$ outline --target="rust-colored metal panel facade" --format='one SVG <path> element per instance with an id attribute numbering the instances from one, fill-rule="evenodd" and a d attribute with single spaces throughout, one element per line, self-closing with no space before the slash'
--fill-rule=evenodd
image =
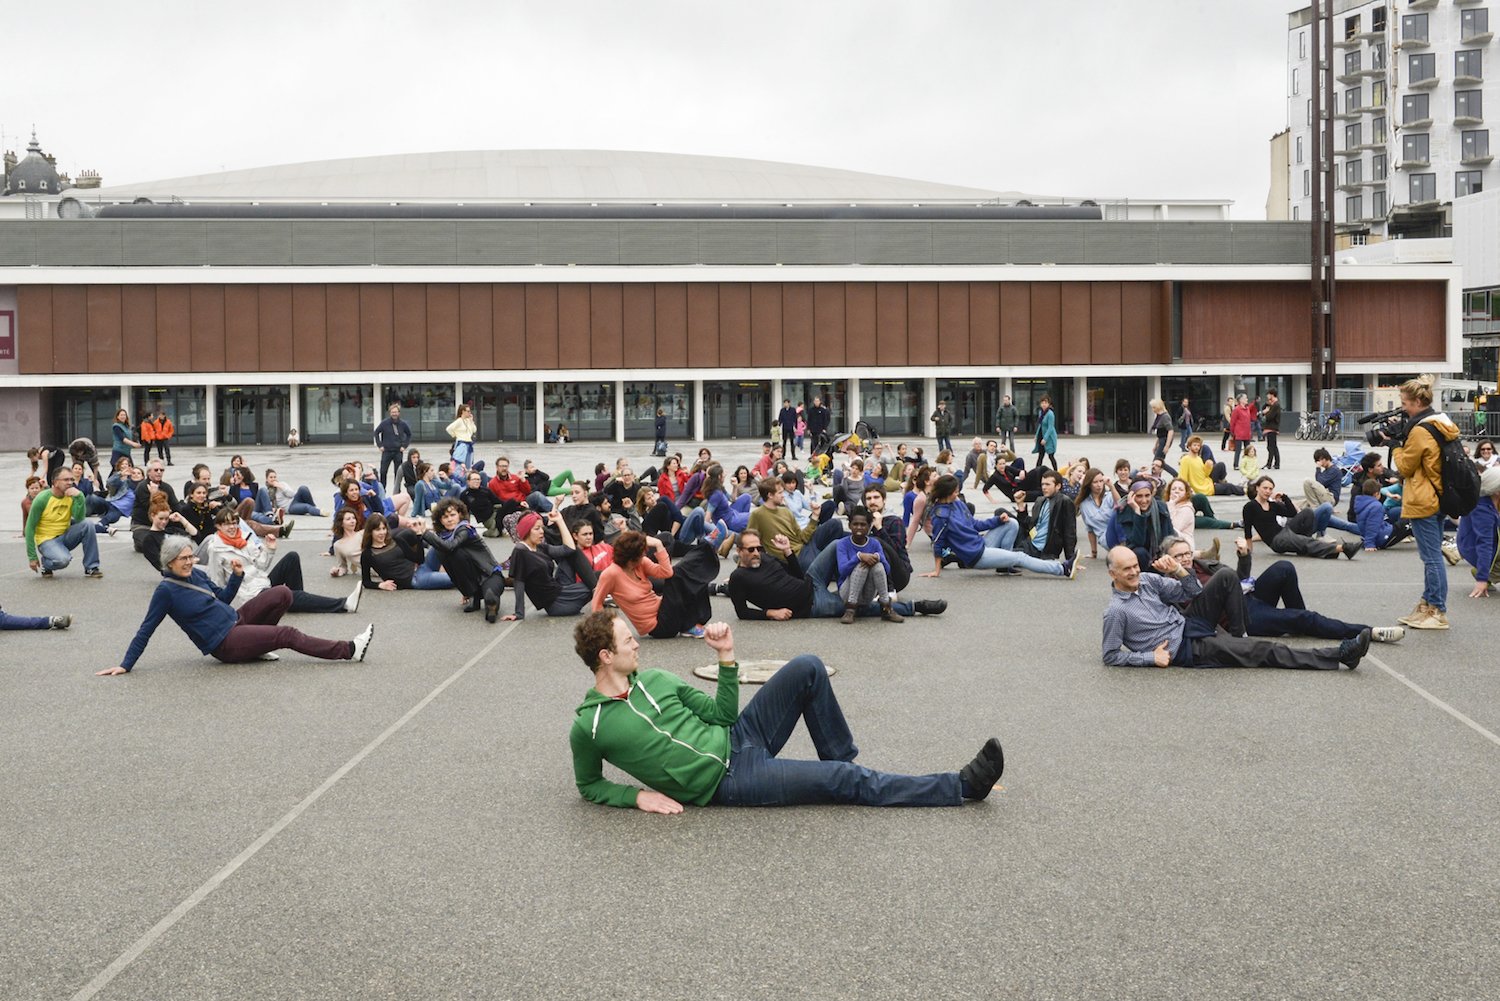
<path id="1" fill-rule="evenodd" d="M 942 366 L 1165 365 L 1171 360 L 1173 295 L 1181 297 L 1181 347 L 1183 362 L 1301 362 L 1307 338 L 1306 288 L 1299 282 L 1184 281 L 1177 293 L 1173 282 L 831 282 L 784 283 L 557 283 L 223 285 L 218 283 L 145 285 L 25 285 L 18 288 L 21 373 L 110 375 L 138 372 L 344 371 L 533 369 L 758 368 Z M 1446 349 L 1447 286 L 1441 281 L 1348 281 L 1339 285 L 1340 356 L 1351 361 L 1441 359 Z"/>
<path id="2" fill-rule="evenodd" d="M 86 304 L 87 352 L 88 371 L 92 373 L 117 373 L 123 371 L 122 342 L 123 337 L 121 291 L 119 286 L 92 286 L 87 289 Z"/>

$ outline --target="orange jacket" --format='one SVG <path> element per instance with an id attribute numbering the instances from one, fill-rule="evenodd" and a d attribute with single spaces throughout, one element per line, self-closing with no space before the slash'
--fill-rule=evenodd
<path id="1" fill-rule="evenodd" d="M 156 440 L 161 441 L 169 441 L 175 436 L 175 426 L 169 417 L 162 415 L 156 420 Z"/>
<path id="2" fill-rule="evenodd" d="M 151 419 L 147 418 L 142 420 L 139 429 L 139 437 L 142 443 L 150 443 L 156 441 L 156 431 L 154 423 Z"/>

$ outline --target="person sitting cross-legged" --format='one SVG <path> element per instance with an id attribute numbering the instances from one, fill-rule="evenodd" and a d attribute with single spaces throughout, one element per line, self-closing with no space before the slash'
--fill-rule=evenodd
<path id="1" fill-rule="evenodd" d="M 224 663 L 244 663 L 259 660 L 277 660 L 276 649 L 290 649 L 319 659 L 363 661 L 373 636 L 373 623 L 352 640 L 335 641 L 308 636 L 295 629 L 279 625 L 281 617 L 289 610 L 293 600 L 291 590 L 284 586 L 270 587 L 236 611 L 232 605 L 243 579 L 244 566 L 238 559 L 230 560 L 230 578 L 221 588 L 196 566 L 195 546 L 185 537 L 172 537 L 163 543 L 161 553 L 163 572 L 152 597 L 145 617 L 119 665 L 96 672 L 99 677 L 127 674 L 135 667 L 157 627 L 168 617 L 178 624 L 203 654 L 212 656 Z"/>
<path id="2" fill-rule="evenodd" d="M 1112 584 L 1111 599 L 1103 617 L 1102 657 L 1106 666 L 1263 667 L 1327 670 L 1354 669 L 1367 652 L 1372 638 L 1368 629 L 1332 648 L 1299 649 L 1266 640 L 1235 636 L 1218 625 L 1224 611 L 1205 601 L 1186 616 L 1178 607 L 1191 604 L 1204 592 L 1197 577 L 1170 555 L 1158 558 L 1154 564 L 1155 574 L 1142 574 L 1136 553 L 1127 546 L 1114 546 L 1107 555 Z"/>
<path id="3" fill-rule="evenodd" d="M 569 735 L 576 787 L 589 802 L 662 814 L 681 814 L 684 805 L 775 806 L 837 803 L 876 806 L 955 806 L 986 798 L 1003 774 L 1004 758 L 999 739 L 991 738 L 962 770 L 915 776 L 877 772 L 854 763 L 859 752 L 820 658 L 809 654 L 789 660 L 740 710 L 738 667 L 731 628 L 723 622 L 709 623 L 703 637 L 719 661 L 718 681 L 712 697 L 667 671 L 638 668 L 639 643 L 621 616 L 607 610 L 586 616 L 574 630 L 575 650 L 594 675 L 594 683 L 575 712 Z M 787 760 L 779 756 L 800 718 L 805 724 L 820 760 Z M 648 788 L 610 781 L 602 772 L 606 760 Z"/>

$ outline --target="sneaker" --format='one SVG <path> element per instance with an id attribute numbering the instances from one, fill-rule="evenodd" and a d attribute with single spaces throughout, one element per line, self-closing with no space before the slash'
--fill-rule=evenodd
<path id="1" fill-rule="evenodd" d="M 54 576 L 54 572 L 52 570 L 44 568 L 40 570 L 40 576 L 45 579 L 46 578 L 51 578 Z"/>
<path id="2" fill-rule="evenodd" d="M 960 770 L 960 777 L 965 797 L 972 800 L 979 801 L 986 798 L 1003 774 L 1004 762 L 1003 750 L 998 739 L 993 737 L 986 741 L 974 759 Z"/>
<path id="3" fill-rule="evenodd" d="M 716 581 L 709 585 L 708 592 L 710 596 L 727 596 L 727 584 L 724 582 Z"/>
<path id="4" fill-rule="evenodd" d="M 372 622 L 352 641 L 353 648 L 350 659 L 359 662 L 363 661 L 373 637 L 374 626 Z"/>
<path id="5" fill-rule="evenodd" d="M 1441 551 L 1444 558 L 1450 566 L 1455 566 L 1460 562 L 1461 557 L 1457 548 L 1456 543 L 1452 543 L 1445 541 L 1441 547 Z"/>
<path id="6" fill-rule="evenodd" d="M 49 624 L 48 628 L 55 630 L 65 630 L 70 627 L 72 620 L 70 615 L 63 615 L 59 616 L 53 616 L 49 618 Z"/>
<path id="7" fill-rule="evenodd" d="M 1426 617 L 1430 607 L 1425 601 L 1419 601 L 1413 611 L 1406 616 L 1398 618 L 1397 622 L 1410 627 L 1413 623 Z"/>
<path id="8" fill-rule="evenodd" d="M 703 638 L 705 635 L 705 631 L 701 625 L 696 625 L 691 628 L 680 633 L 679 636 L 690 638 Z"/>
<path id="9" fill-rule="evenodd" d="M 718 547 L 717 554 L 720 558 L 726 558 L 735 545 L 736 537 L 733 533 L 728 533 L 722 542 Z"/>
<path id="10" fill-rule="evenodd" d="M 117 521 L 107 526 L 107 532 L 108 536 L 113 537 L 115 536 L 119 526 Z"/>
<path id="11" fill-rule="evenodd" d="M 1409 623 L 1411 628 L 1418 629 L 1447 630 L 1450 626 L 1445 612 L 1429 605 L 1427 616 Z"/>
<path id="12" fill-rule="evenodd" d="M 277 534 L 279 538 L 287 538 L 291 533 L 295 523 L 295 520 L 288 520 L 280 525 Z"/>
<path id="13" fill-rule="evenodd" d="M 946 600 L 940 599 L 932 600 L 919 600 L 914 603 L 914 609 L 917 614 L 922 615 L 940 615 L 946 610 L 947 606 Z"/>
<path id="14" fill-rule="evenodd" d="M 1378 643 L 1393 643 L 1401 641 L 1405 634 L 1405 629 L 1399 625 L 1395 627 L 1375 627 L 1372 631 L 1372 639 Z"/>
<path id="15" fill-rule="evenodd" d="M 1357 553 L 1361 551 L 1361 543 L 1356 541 L 1346 541 L 1341 544 L 1343 555 L 1348 559 L 1352 560 Z"/>
<path id="16" fill-rule="evenodd" d="M 1355 669 L 1362 658 L 1368 651 L 1372 637 L 1372 632 L 1371 628 L 1365 628 L 1356 637 L 1344 640 L 1340 644 L 1338 650 L 1338 660 L 1351 670 Z"/>
<path id="17" fill-rule="evenodd" d="M 279 661 L 279 656 L 280 655 L 273 651 L 264 653 L 258 657 L 258 660 L 268 662 L 275 661 Z"/>
<path id="18" fill-rule="evenodd" d="M 1076 558 L 1064 560 L 1062 566 L 1065 576 L 1069 579 L 1075 579 L 1082 568 L 1081 562 Z"/>
<path id="19" fill-rule="evenodd" d="M 1221 538 L 1215 537 L 1211 545 L 1205 551 L 1208 560 L 1215 562 L 1221 562 Z"/>
<path id="20" fill-rule="evenodd" d="M 364 588 L 362 583 L 358 583 L 345 601 L 344 606 L 346 613 L 353 613 L 357 611 Z"/>
<path id="21" fill-rule="evenodd" d="M 98 580 L 103 579 L 104 575 L 100 567 L 95 567 L 88 570 L 84 573 L 85 578 Z"/>

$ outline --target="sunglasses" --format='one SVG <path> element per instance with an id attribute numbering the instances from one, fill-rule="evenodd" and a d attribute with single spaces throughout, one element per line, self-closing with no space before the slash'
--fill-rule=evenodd
<path id="1" fill-rule="evenodd" d="M 748 553 L 763 552 L 763 547 L 759 545 L 753 546 L 741 546 L 742 550 Z"/>

